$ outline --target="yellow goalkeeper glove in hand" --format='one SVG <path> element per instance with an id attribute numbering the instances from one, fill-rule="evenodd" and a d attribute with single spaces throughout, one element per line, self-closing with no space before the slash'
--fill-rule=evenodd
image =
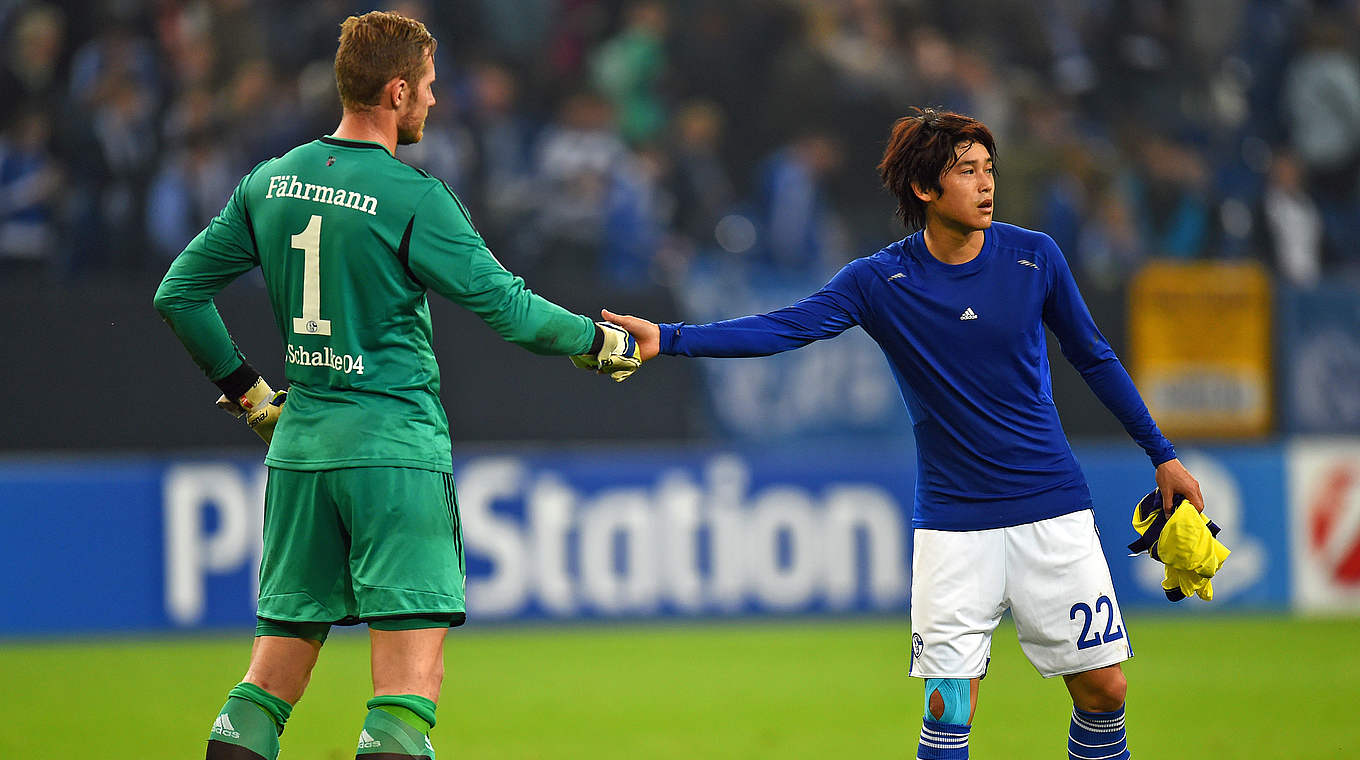
<path id="1" fill-rule="evenodd" d="M 271 443 L 273 431 L 281 413 L 287 394 L 286 390 L 274 391 L 261 376 L 244 394 L 235 400 L 229 399 L 223 394 L 217 401 L 216 405 L 239 419 L 244 417 L 247 425 L 267 444 Z"/>
<path id="2" fill-rule="evenodd" d="M 570 357 L 575 366 L 602 374 L 607 374 L 617 382 L 621 382 L 625 380 L 642 365 L 641 352 L 639 345 L 632 335 L 616 325 L 606 322 L 595 322 L 602 338 L 599 343 L 600 347 L 592 353 L 579 354 Z"/>
<path id="3" fill-rule="evenodd" d="M 1141 500 L 1134 510 L 1133 525 L 1141 536 L 1128 547 L 1135 555 L 1148 551 L 1151 557 L 1165 565 L 1165 577 L 1162 585 L 1169 600 L 1178 601 L 1194 594 L 1207 602 L 1213 598 L 1211 579 L 1221 567 L 1231 551 L 1215 538 L 1220 530 L 1208 517 L 1198 512 L 1189 501 L 1181 498 L 1169 519 L 1162 510 L 1160 492 L 1155 490 Z"/>

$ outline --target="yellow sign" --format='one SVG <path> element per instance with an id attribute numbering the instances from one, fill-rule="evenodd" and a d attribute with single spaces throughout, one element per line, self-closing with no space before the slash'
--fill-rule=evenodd
<path id="1" fill-rule="evenodd" d="M 1156 422 L 1168 436 L 1211 437 L 1262 436 L 1269 432 L 1271 420 L 1271 304 L 1269 279 L 1262 267 L 1253 262 L 1176 263 L 1160 261 L 1149 264 L 1133 278 L 1129 301 L 1132 375 Z"/>

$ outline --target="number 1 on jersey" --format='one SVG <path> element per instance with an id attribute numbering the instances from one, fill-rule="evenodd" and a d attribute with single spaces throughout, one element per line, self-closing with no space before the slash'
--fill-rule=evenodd
<path id="1" fill-rule="evenodd" d="M 299 233 L 291 236 L 291 248 L 303 250 L 304 256 L 304 264 L 302 316 L 293 318 L 293 332 L 298 334 L 331 336 L 331 321 L 320 317 L 320 231 L 322 220 L 321 215 L 312 215 L 306 227 Z"/>

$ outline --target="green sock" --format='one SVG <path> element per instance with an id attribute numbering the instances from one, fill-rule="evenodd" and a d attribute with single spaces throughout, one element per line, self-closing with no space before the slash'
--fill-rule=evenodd
<path id="1" fill-rule="evenodd" d="M 229 692 L 229 697 L 234 697 L 250 701 L 266 712 L 276 725 L 278 736 L 283 733 L 285 725 L 291 714 L 292 705 L 280 698 L 251 683 L 241 682 Z"/>
<path id="2" fill-rule="evenodd" d="M 409 709 L 403 707 L 390 705 L 381 705 L 372 709 L 381 710 L 401 720 L 422 734 L 427 734 L 432 727 L 425 721 Z"/>
<path id="3" fill-rule="evenodd" d="M 367 755 L 380 755 L 393 758 L 403 757 L 435 759 L 435 753 L 427 734 L 434 724 L 435 706 L 431 700 L 414 695 L 387 695 L 370 700 L 367 705 L 370 709 L 365 721 L 356 752 L 356 758 L 362 758 Z"/>
<path id="4" fill-rule="evenodd" d="M 250 754 L 242 754 L 240 748 L 264 760 L 276 760 L 280 749 L 278 738 L 291 711 L 291 705 L 253 684 L 241 683 L 232 689 L 226 702 L 214 723 L 209 738 L 207 760 L 228 759 L 253 760 Z"/>

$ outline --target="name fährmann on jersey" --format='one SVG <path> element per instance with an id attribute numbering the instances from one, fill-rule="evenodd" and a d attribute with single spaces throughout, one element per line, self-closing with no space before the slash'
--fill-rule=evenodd
<path id="1" fill-rule="evenodd" d="M 340 188 L 335 188 L 298 181 L 297 175 L 276 175 L 270 177 L 267 192 L 265 198 L 294 198 L 355 209 L 375 216 L 378 202 L 375 197 Z"/>

